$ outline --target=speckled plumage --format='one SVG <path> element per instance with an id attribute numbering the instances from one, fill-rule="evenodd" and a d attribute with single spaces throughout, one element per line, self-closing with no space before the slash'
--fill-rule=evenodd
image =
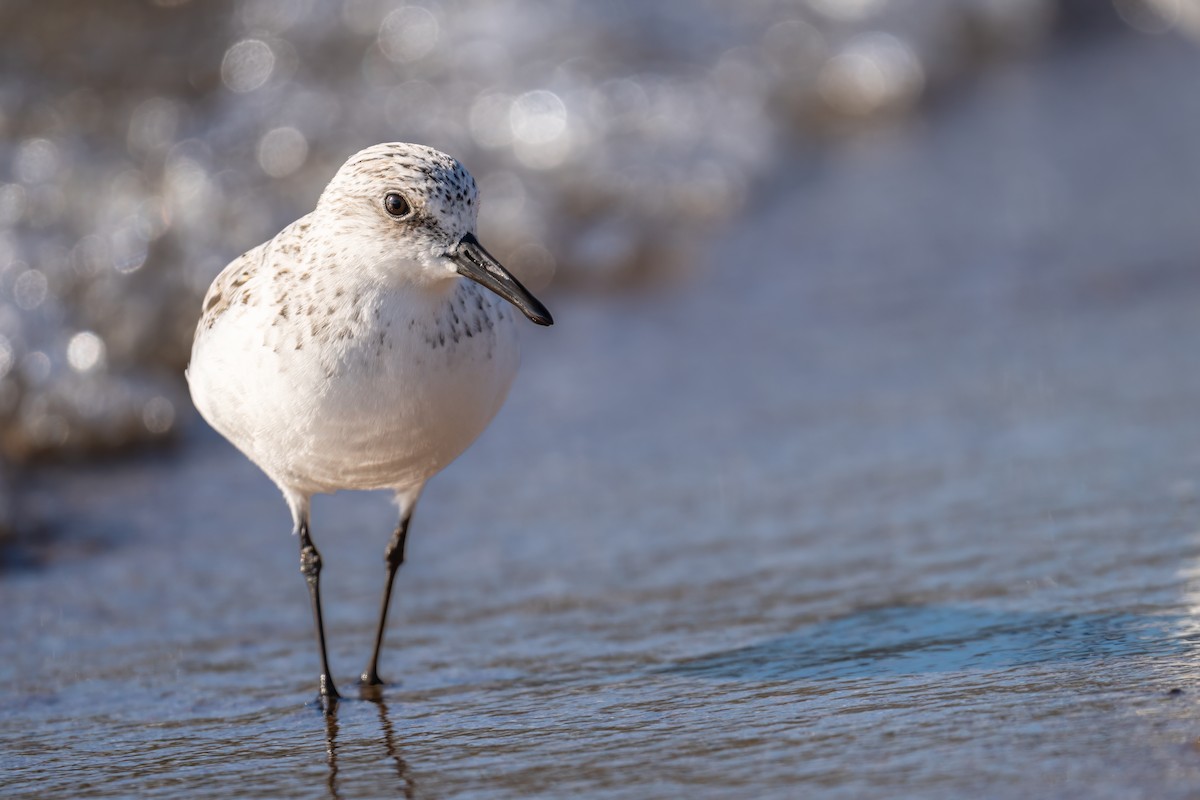
<path id="1" fill-rule="evenodd" d="M 483 430 L 504 401 L 519 361 L 512 307 L 479 284 L 460 278 L 447 256 L 474 227 L 479 200 L 475 182 L 459 161 L 428 147 L 388 143 L 363 150 L 347 161 L 321 196 L 314 211 L 228 265 L 214 282 L 203 302 L 188 375 L 193 398 L 203 417 L 263 469 L 282 490 L 297 518 L 306 515 L 311 494 L 346 489 L 394 489 L 403 503 L 412 504 L 425 482 L 464 450 Z M 390 218 L 381 200 L 390 191 L 402 192 L 412 210 L 409 219 Z"/>

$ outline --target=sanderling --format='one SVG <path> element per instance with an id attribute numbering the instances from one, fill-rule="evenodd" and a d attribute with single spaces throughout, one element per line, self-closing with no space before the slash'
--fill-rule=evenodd
<path id="1" fill-rule="evenodd" d="M 310 497 L 340 490 L 392 489 L 399 505 L 399 522 L 385 550 L 386 579 L 373 653 L 360 682 L 379 685 L 378 664 L 394 577 L 403 560 L 408 524 L 424 484 L 468 447 L 499 411 L 518 368 L 519 354 L 514 316 L 498 295 L 539 325 L 552 325 L 551 313 L 486 251 L 475 236 L 478 196 L 475 181 L 458 161 L 432 148 L 394 142 L 369 147 L 347 160 L 323 192 L 314 211 L 227 265 L 205 296 L 187 374 L 192 398 L 202 416 L 274 480 L 288 503 L 299 539 L 301 568 L 309 589 L 321 659 L 320 695 L 327 703 L 338 697 L 328 664 L 319 593 L 320 558 L 309 531 Z"/>

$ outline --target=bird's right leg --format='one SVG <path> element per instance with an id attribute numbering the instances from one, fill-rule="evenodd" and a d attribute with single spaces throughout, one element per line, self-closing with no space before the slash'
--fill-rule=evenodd
<path id="1" fill-rule="evenodd" d="M 307 513 L 298 520 L 297 531 L 299 539 L 301 572 L 304 576 L 308 587 L 313 613 L 321 662 L 321 671 L 319 687 L 321 701 L 327 704 L 338 699 L 339 695 L 333 682 L 329 668 L 319 589 L 319 576 L 322 564 L 321 557 L 310 537 Z"/>

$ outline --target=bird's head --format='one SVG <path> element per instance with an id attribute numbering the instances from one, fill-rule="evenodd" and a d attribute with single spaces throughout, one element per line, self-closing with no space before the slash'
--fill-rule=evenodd
<path id="1" fill-rule="evenodd" d="M 335 251 L 352 261 L 389 279 L 428 285 L 444 284 L 460 276 L 475 281 L 513 304 L 531 320 L 540 325 L 552 325 L 550 312 L 480 244 L 475 234 L 479 197 L 475 181 L 459 161 L 423 144 L 387 143 L 369 147 L 352 156 L 339 170 L 321 196 L 314 214 L 323 231 L 336 239 Z"/>

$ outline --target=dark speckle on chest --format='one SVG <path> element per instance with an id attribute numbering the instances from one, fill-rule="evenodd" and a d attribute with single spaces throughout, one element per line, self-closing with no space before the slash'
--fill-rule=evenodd
<path id="1" fill-rule="evenodd" d="M 440 311 L 435 321 L 423 329 L 425 342 L 434 350 L 452 347 L 468 340 L 485 336 L 489 338 L 487 354 L 491 358 L 495 323 L 490 306 L 472 284 L 461 282 L 452 297 Z"/>

